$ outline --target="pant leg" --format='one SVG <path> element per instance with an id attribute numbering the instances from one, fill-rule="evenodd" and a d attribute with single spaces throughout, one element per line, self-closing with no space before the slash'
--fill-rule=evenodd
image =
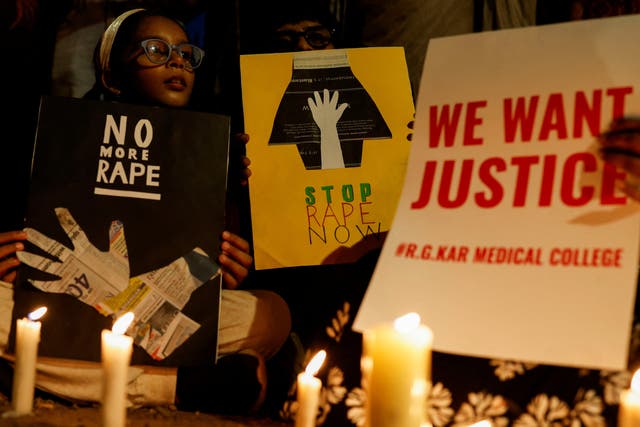
<path id="1" fill-rule="evenodd" d="M 274 355 L 280 348 L 288 337 L 291 327 L 291 316 L 287 303 L 275 292 L 264 290 L 223 290 L 221 298 L 220 319 L 218 339 L 218 352 L 219 356 L 250 350 L 254 350 L 267 359 Z"/>
<path id="2" fill-rule="evenodd" d="M 89 402 L 96 402 L 100 401 L 102 383 L 102 367 L 100 363 L 66 359 L 47 358 L 39 357 L 36 366 L 36 387 L 52 394 L 72 401 Z M 175 401 L 176 369 L 167 367 L 137 366 L 130 366 L 128 370 L 127 391 L 127 406 L 133 406 L 167 404 L 171 404 Z M 9 283 L 0 281 L 0 357 L 8 362 L 13 366 L 15 355 L 4 353 L 8 343 L 12 318 L 13 300 L 13 286 Z M 7 388 L 11 388 L 11 384 L 2 385 Z"/>

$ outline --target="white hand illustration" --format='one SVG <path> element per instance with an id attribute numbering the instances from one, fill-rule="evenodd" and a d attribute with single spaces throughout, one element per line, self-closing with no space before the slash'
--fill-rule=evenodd
<path id="1" fill-rule="evenodd" d="M 314 91 L 314 95 L 315 103 L 312 98 L 308 98 L 308 104 L 315 122 L 320 130 L 321 138 L 321 169 L 344 168 L 344 161 L 336 124 L 349 104 L 345 103 L 338 105 L 338 91 L 335 91 L 330 98 L 329 89 L 324 89 L 322 99 L 318 91 Z"/>

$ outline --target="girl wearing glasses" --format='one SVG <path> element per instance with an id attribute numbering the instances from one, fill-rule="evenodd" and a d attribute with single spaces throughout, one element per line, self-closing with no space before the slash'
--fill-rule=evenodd
<path id="1" fill-rule="evenodd" d="M 118 18 L 121 22 L 115 31 L 106 30 L 95 53 L 96 85 L 90 94 L 101 94 L 104 99 L 141 104 L 188 108 L 195 81 L 195 71 L 201 65 L 205 55 L 203 50 L 190 43 L 184 29 L 180 23 L 167 16 L 144 10 L 133 10 L 123 14 Z M 264 359 L 273 356 L 287 338 L 290 327 L 290 317 L 287 305 L 277 294 L 265 291 L 242 291 L 234 289 L 246 278 L 253 262 L 246 239 L 226 231 L 223 235 L 222 252 L 218 260 L 225 271 L 224 279 L 225 285 L 222 295 L 218 344 L 223 364 L 227 354 L 248 351 L 256 356 L 257 367 L 253 365 L 253 372 L 260 368 L 258 379 L 262 383 L 257 396 L 253 396 L 256 406 L 264 399 L 265 385 Z M 178 376 L 178 393 L 193 401 L 201 390 L 191 390 L 193 385 L 190 381 L 207 372 L 189 369 L 190 375 Z M 214 404 L 209 409 L 222 413 L 233 409 L 219 407 L 219 403 L 201 401 L 203 405 Z M 238 398 L 250 401 L 255 388 L 247 387 Z M 207 411 L 208 407 L 193 406 L 193 402 L 182 402 L 182 408 Z M 215 384 L 200 383 L 204 386 L 215 388 Z M 219 390 L 220 395 L 230 390 Z M 187 369 L 182 369 L 181 373 L 187 373 Z"/>
<path id="2" fill-rule="evenodd" d="M 219 360 L 215 366 L 197 366 L 181 367 L 167 372 L 167 368 L 161 368 L 161 374 L 150 369 L 141 370 L 130 384 L 141 397 L 143 402 L 172 404 L 176 402 L 181 409 L 233 414 L 253 412 L 260 407 L 266 396 L 266 360 L 276 353 L 288 337 L 291 325 L 289 309 L 285 301 L 273 291 L 236 289 L 247 276 L 253 261 L 247 240 L 225 230 L 218 262 L 224 272 L 223 277 L 224 288 L 221 295 L 218 341 Z M 181 24 L 168 16 L 141 9 L 136 9 L 124 13 L 115 19 L 104 33 L 95 51 L 96 84 L 84 97 L 86 98 L 168 107 L 183 108 L 188 107 L 195 80 L 195 70 L 201 65 L 205 55 L 203 50 L 190 43 Z M 4 290 L 1 281 L 12 283 L 15 279 L 15 269 L 19 264 L 14 252 L 24 249 L 25 232 L 20 231 L 0 233 L 0 305 L 12 303 L 12 295 Z M 59 394 L 74 399 L 86 399 L 88 383 L 74 389 L 72 376 L 78 375 L 71 370 L 56 373 L 61 380 Z M 46 386 L 51 391 L 52 383 Z"/>
<path id="3" fill-rule="evenodd" d="M 137 9 L 123 13 L 118 19 L 122 19 L 116 33 L 106 30 L 94 54 L 94 63 L 96 74 L 95 86 L 84 97 L 140 104 L 176 107 L 188 107 L 195 80 L 195 70 L 203 63 L 204 51 L 198 47 L 189 43 L 187 36 L 179 23 L 170 18 Z"/>

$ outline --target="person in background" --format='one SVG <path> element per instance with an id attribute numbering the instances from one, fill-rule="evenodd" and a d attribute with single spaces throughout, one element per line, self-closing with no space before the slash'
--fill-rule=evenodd
<path id="1" fill-rule="evenodd" d="M 267 50 L 271 52 L 287 52 L 335 49 L 336 45 L 334 40 L 336 33 L 335 23 L 330 14 L 318 12 L 311 9 L 303 9 L 299 11 L 292 10 L 293 13 L 280 15 L 278 19 L 274 21 L 274 27 L 269 31 L 270 37 L 267 39 L 269 43 Z"/>
<path id="2" fill-rule="evenodd" d="M 181 409 L 223 413 L 248 413 L 258 410 L 266 395 L 266 378 L 265 361 L 277 352 L 288 336 L 291 322 L 288 306 L 276 293 L 257 289 L 241 290 L 236 289 L 247 277 L 253 261 L 247 240 L 226 230 L 222 235 L 221 253 L 217 259 L 224 272 L 218 335 L 218 349 L 220 358 L 216 365 L 179 367 L 175 369 L 162 368 L 159 373 L 146 366 L 130 384 L 144 403 L 176 403 Z M 190 43 L 180 22 L 163 13 L 137 9 L 122 14 L 106 29 L 95 51 L 96 84 L 85 97 L 138 104 L 182 108 L 188 108 L 195 80 L 195 71 L 202 63 L 204 52 Z M 0 232 L 0 277 L 7 292 L 0 296 L 4 306 L 11 297 L 10 285 L 15 279 L 15 270 L 19 264 L 14 253 L 24 249 L 25 232 L 20 231 Z M 76 398 L 76 393 L 87 397 L 87 384 L 74 388 L 72 377 L 77 374 L 73 369 L 58 373 L 63 380 L 60 384 L 48 384 L 47 389 L 56 388 L 63 397 Z M 150 385 L 154 375 L 161 377 L 162 381 Z M 250 171 L 246 170 L 243 175 L 248 178 Z M 95 397 L 99 398 L 99 383 L 97 389 Z"/>
<path id="3" fill-rule="evenodd" d="M 277 268 L 257 271 L 252 277 L 259 283 L 271 283 L 271 288 L 282 295 L 289 304 L 292 314 L 292 340 L 286 344 L 293 348 L 288 356 L 292 359 L 294 374 L 301 371 L 309 360 L 305 359 L 320 349 L 330 349 L 331 359 L 327 365 L 335 363 L 349 352 L 350 357 L 359 353 L 358 344 L 351 346 L 357 340 L 356 333 L 350 330 L 350 326 L 364 295 L 380 252 L 384 236 L 374 237 L 370 236 L 357 246 L 356 252 L 350 252 L 353 248 L 334 254 L 338 262 L 319 265 Z M 357 42 L 345 39 L 338 23 L 329 9 L 327 2 L 313 0 L 301 2 L 283 0 L 269 4 L 263 14 L 255 13 L 262 18 L 257 22 L 245 22 L 244 28 L 248 30 L 252 37 L 244 42 L 244 50 L 253 54 L 315 51 L 359 47 Z M 279 394 L 270 396 L 269 406 L 279 406 L 278 414 L 286 419 L 292 417 L 288 412 L 287 392 L 291 393 L 291 385 L 295 380 L 295 376 L 287 376 L 288 370 L 282 370 L 283 374 L 278 377 L 278 384 L 272 384 L 283 391 Z M 346 321 L 342 330 L 344 334 L 339 342 L 325 333 L 332 326 L 337 312 L 344 313 Z M 309 300 L 309 295 L 314 295 L 313 299 Z M 260 159 L 251 159 L 254 163 Z"/>

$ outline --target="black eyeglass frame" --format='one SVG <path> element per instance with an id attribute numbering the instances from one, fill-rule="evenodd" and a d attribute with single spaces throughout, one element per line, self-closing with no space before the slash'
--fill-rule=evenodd
<path id="1" fill-rule="evenodd" d="M 283 45 L 288 43 L 292 48 L 296 46 L 300 37 L 303 37 L 310 46 L 316 49 L 323 49 L 331 43 L 336 32 L 335 28 L 329 28 L 323 25 L 316 25 L 305 28 L 303 31 L 285 30 L 276 31 L 275 36 L 275 41 Z M 309 34 L 313 33 L 320 34 L 321 30 L 326 30 L 328 33 L 328 37 L 319 43 L 310 38 Z M 290 37 L 290 41 L 285 40 L 283 37 Z"/>
<path id="2" fill-rule="evenodd" d="M 151 38 L 140 41 L 139 44 L 148 60 L 154 64 L 159 65 L 165 64 L 170 60 L 171 56 L 174 51 L 185 61 L 189 69 L 196 69 L 201 66 L 205 55 L 205 51 L 196 45 L 189 43 L 182 43 L 177 45 L 173 45 L 165 40 L 156 38 Z M 149 52 L 148 44 L 152 42 L 159 42 L 168 47 L 168 52 L 165 59 L 158 61 L 152 57 L 153 54 Z M 182 48 L 189 47 L 193 53 L 190 58 L 184 56 Z M 191 61 L 197 60 L 195 64 Z"/>

